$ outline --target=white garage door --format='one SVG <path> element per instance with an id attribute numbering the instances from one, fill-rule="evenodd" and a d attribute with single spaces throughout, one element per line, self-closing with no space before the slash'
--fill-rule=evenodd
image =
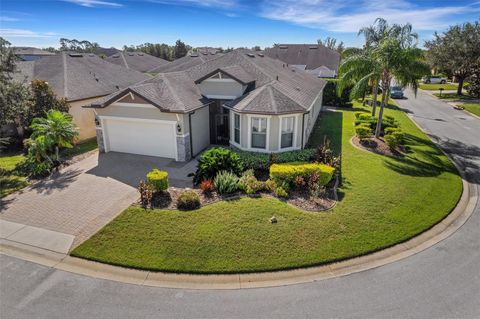
<path id="1" fill-rule="evenodd" d="M 163 157 L 176 159 L 176 145 L 175 122 L 170 121 L 138 120 L 126 118 L 103 118 L 103 128 L 105 136 L 106 147 L 106 151 L 112 151 L 137 154 Z"/>

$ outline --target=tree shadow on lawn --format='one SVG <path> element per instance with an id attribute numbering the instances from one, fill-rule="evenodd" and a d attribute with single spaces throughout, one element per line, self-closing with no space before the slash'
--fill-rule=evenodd
<path id="1" fill-rule="evenodd" d="M 440 158 L 443 154 L 434 143 L 427 139 L 418 137 L 410 134 L 405 134 L 405 144 L 408 146 L 415 146 L 419 147 L 412 151 L 408 152 L 405 156 L 399 157 L 390 156 L 384 161 L 384 165 L 388 168 L 403 175 L 426 177 L 430 177 L 437 176 L 445 172 L 457 173 L 455 167 L 451 164 L 445 161 Z"/>

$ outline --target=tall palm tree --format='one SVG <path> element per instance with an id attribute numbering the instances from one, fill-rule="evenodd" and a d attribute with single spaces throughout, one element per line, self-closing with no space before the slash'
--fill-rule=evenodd
<path id="1" fill-rule="evenodd" d="M 59 147 L 72 148 L 74 139 L 78 136 L 78 132 L 72 120 L 72 116 L 70 114 L 54 110 L 50 110 L 46 115 L 46 118 L 34 118 L 30 127 L 32 130 L 31 138 L 35 140 L 38 138 L 43 138 L 46 145 L 50 145 L 54 150 L 56 160 L 59 161 Z"/>

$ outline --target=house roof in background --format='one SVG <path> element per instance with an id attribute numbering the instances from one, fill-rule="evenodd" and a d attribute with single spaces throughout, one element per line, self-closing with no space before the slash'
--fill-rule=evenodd
<path id="1" fill-rule="evenodd" d="M 134 70 L 124 68 L 124 67 L 107 62 L 94 54 L 83 54 L 63 52 L 52 56 L 46 56 L 40 59 L 33 61 L 17 62 L 17 71 L 14 75 L 14 79 L 21 81 L 25 80 L 30 81 L 34 79 L 39 79 L 48 82 L 56 94 L 71 101 L 84 99 L 106 95 L 133 84 L 149 78 L 149 76 Z"/>
<path id="2" fill-rule="evenodd" d="M 108 57 L 117 53 L 121 51 L 113 47 L 109 48 L 100 47 L 95 49 L 95 53 L 98 55 L 104 55 L 107 57 Z"/>
<path id="3" fill-rule="evenodd" d="M 13 50 L 14 50 L 14 54 L 18 56 L 23 55 L 46 56 L 54 55 L 56 54 L 48 51 L 33 47 L 14 47 Z"/>
<path id="4" fill-rule="evenodd" d="M 278 59 L 286 63 L 293 65 L 305 65 L 307 70 L 311 70 L 323 66 L 325 66 L 332 70 L 337 71 L 341 58 L 339 53 L 320 44 L 277 44 L 270 48 L 266 48 L 264 51 L 265 54 L 272 58 Z"/>
<path id="5" fill-rule="evenodd" d="M 164 64 L 150 71 L 153 73 L 162 73 L 182 71 L 186 70 L 192 67 L 197 65 L 202 64 L 208 61 L 219 57 L 223 55 L 223 54 L 211 51 L 212 52 L 208 52 L 204 51 L 205 52 L 194 52 L 190 53 L 183 57 L 175 60 L 167 64 Z"/>
<path id="6" fill-rule="evenodd" d="M 267 114 L 277 114 L 306 112 L 321 93 L 326 82 L 315 77 L 303 71 L 288 67 L 280 61 L 249 50 L 243 50 L 239 49 L 186 70 L 178 72 L 164 73 L 135 85 L 130 86 L 129 90 L 143 97 L 151 103 L 163 110 L 182 113 L 191 111 L 208 103 L 195 83 L 219 70 L 223 70 L 228 74 L 232 73 L 238 77 L 242 77 L 245 83 L 254 81 L 249 93 L 239 98 L 224 104 L 239 112 Z M 89 107 L 105 107 L 117 100 L 129 92 L 125 91 L 114 93 L 94 103 Z"/>
<path id="7" fill-rule="evenodd" d="M 110 62 L 117 65 L 120 65 L 129 69 L 135 70 L 141 72 L 155 72 L 153 70 L 162 65 L 167 65 L 171 62 L 142 52 L 125 52 L 121 51 L 114 54 L 106 58 L 106 61 Z"/>

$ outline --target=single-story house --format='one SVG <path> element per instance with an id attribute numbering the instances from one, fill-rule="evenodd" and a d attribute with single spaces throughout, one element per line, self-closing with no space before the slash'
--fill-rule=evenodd
<path id="1" fill-rule="evenodd" d="M 15 54 L 20 60 L 25 61 L 33 61 L 41 58 L 45 56 L 50 56 L 55 54 L 55 53 L 40 49 L 32 47 L 14 47 L 13 49 Z"/>
<path id="2" fill-rule="evenodd" d="M 82 106 L 92 102 L 99 98 L 138 82 L 149 78 L 148 75 L 107 62 L 94 54 L 84 54 L 63 52 L 58 54 L 44 57 L 34 61 L 17 62 L 17 71 L 14 75 L 14 80 L 30 82 L 35 79 L 46 81 L 57 95 L 64 98 L 68 101 L 70 108 L 69 112 L 73 117 L 75 123 L 79 129 L 80 141 L 95 137 L 96 133 L 95 116 L 93 110 L 82 108 Z"/>
<path id="3" fill-rule="evenodd" d="M 143 52 L 125 52 L 121 51 L 114 54 L 106 58 L 105 60 L 111 63 L 125 67 L 125 68 L 135 70 L 144 73 L 156 73 L 155 69 L 163 65 L 168 65 L 170 62 L 166 60 L 147 54 Z"/>
<path id="4" fill-rule="evenodd" d="M 95 111 L 97 119 L 97 138 L 100 150 L 106 152 L 113 151 L 171 158 L 180 161 L 185 161 L 197 155 L 211 145 L 232 145 L 243 150 L 258 152 L 280 152 L 300 149 L 305 146 L 322 106 L 322 93 L 326 82 L 307 73 L 288 66 L 281 61 L 267 57 L 261 53 L 240 49 L 193 67 L 184 71 L 164 73 L 109 95 L 85 106 Z"/>
<path id="5" fill-rule="evenodd" d="M 341 55 L 336 51 L 328 48 L 321 44 L 276 44 L 271 48 L 266 48 L 264 54 L 268 56 L 282 61 L 292 66 L 312 74 L 318 77 L 333 78 L 337 76 Z"/>

